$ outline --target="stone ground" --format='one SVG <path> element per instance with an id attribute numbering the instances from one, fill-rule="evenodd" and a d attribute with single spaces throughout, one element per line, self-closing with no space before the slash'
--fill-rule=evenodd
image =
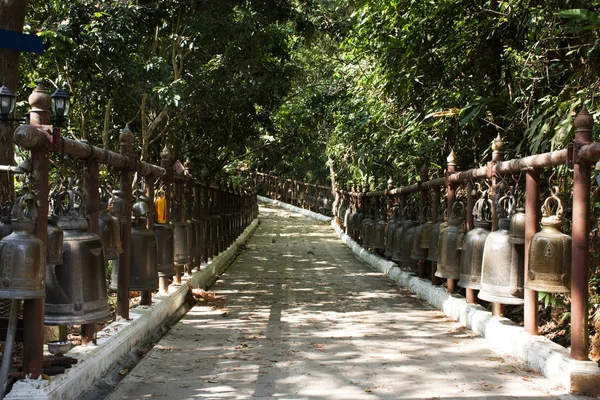
<path id="1" fill-rule="evenodd" d="M 221 399 L 456 399 L 460 398 L 487 399 L 584 399 L 568 393 L 514 359 L 501 356 L 489 350 L 485 341 L 360 262 L 337 237 L 329 225 L 273 207 L 261 207 L 261 224 L 243 252 L 224 277 L 211 289 L 218 297 L 193 307 L 126 377 L 107 398 L 112 399 Z"/>

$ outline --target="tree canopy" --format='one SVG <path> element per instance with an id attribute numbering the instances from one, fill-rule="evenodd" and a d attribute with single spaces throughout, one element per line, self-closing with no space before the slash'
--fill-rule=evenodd
<path id="1" fill-rule="evenodd" d="M 325 183 L 333 172 L 339 182 L 371 181 L 381 187 L 390 176 L 398 184 L 414 181 L 423 163 L 441 172 L 450 149 L 455 149 L 465 168 L 481 163 L 488 157 L 492 140 L 499 132 L 508 143 L 509 156 L 529 154 L 564 146 L 573 136 L 572 116 L 583 105 L 596 103 L 600 58 L 598 1 L 454 1 L 226 0 L 217 2 L 202 0 L 80 0 L 71 2 L 30 0 L 24 31 L 43 37 L 46 49 L 44 55 L 23 55 L 21 65 L 22 94 L 40 78 L 67 89 L 73 97 L 68 129 L 70 135 L 115 148 L 119 130 L 128 122 L 138 138 L 143 157 L 155 162 L 162 147 L 170 146 L 177 158 L 189 160 L 196 171 L 207 165 L 213 175 L 223 168 L 240 165 L 272 171 L 294 178 Z"/>

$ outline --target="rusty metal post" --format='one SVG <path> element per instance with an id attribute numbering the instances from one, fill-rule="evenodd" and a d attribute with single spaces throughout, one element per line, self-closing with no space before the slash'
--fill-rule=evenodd
<path id="1" fill-rule="evenodd" d="M 589 228 L 590 206 L 590 189 L 591 167 L 585 160 L 577 159 L 574 166 L 573 206 L 572 221 L 572 246 L 571 321 L 571 357 L 577 360 L 588 360 L 588 291 L 589 269 Z M 576 151 L 583 146 L 590 143 L 592 138 L 593 118 L 584 107 L 577 116 L 574 123 L 575 127 L 575 147 Z"/>
<path id="2" fill-rule="evenodd" d="M 492 156 L 492 160 L 488 167 L 488 173 L 491 174 L 492 182 L 491 197 L 494 203 L 492 210 L 492 224 L 491 231 L 493 232 L 499 230 L 499 220 L 497 207 L 495 203 L 497 198 L 499 185 L 498 177 L 493 173 L 495 164 L 504 160 L 504 143 L 499 133 L 497 137 L 493 142 L 492 147 L 493 151 Z M 501 317 L 504 316 L 504 306 L 499 303 L 492 303 L 492 315 Z"/>
<path id="3" fill-rule="evenodd" d="M 121 170 L 120 184 L 121 189 L 124 194 L 124 220 L 121 226 L 123 230 L 121 234 L 123 251 L 119 256 L 119 268 L 117 292 L 117 309 L 118 315 L 125 319 L 129 319 L 129 298 L 131 259 L 131 226 L 132 200 L 133 196 L 132 189 L 132 175 L 135 170 L 135 155 L 133 147 L 134 141 L 134 137 L 127 124 L 120 135 L 120 153 L 132 161 L 132 168 Z"/>
<path id="4" fill-rule="evenodd" d="M 165 169 L 166 172 L 163 178 L 164 192 L 166 204 L 165 224 L 169 225 L 171 222 L 171 212 L 170 208 L 171 204 L 171 185 L 173 173 L 171 165 L 171 155 L 169 150 L 166 144 L 161 153 L 161 167 Z M 168 292 L 169 282 L 169 277 L 164 275 L 159 275 L 159 290 L 162 292 Z"/>
<path id="5" fill-rule="evenodd" d="M 474 187 L 473 182 L 469 180 L 467 183 L 467 191 L 466 198 L 467 196 L 466 215 L 466 232 L 468 232 L 474 228 L 474 218 L 473 214 L 474 202 L 472 191 L 473 193 Z M 466 299 L 467 303 L 473 304 L 477 303 L 477 289 L 466 288 Z"/>
<path id="6" fill-rule="evenodd" d="M 449 175 L 455 173 L 457 170 L 457 165 L 458 159 L 453 149 L 450 154 L 447 158 L 448 168 L 447 166 L 446 181 L 447 191 L 448 217 L 450 218 L 452 212 L 452 208 L 456 198 L 456 185 L 449 183 Z M 456 279 L 447 279 L 447 287 L 448 293 L 454 293 L 456 289 Z"/>
<path id="7" fill-rule="evenodd" d="M 421 187 L 422 183 L 426 182 L 429 177 L 429 170 L 427 165 L 423 165 L 420 171 L 419 193 L 419 224 L 421 225 L 425 224 L 426 220 L 425 210 L 427 199 L 427 189 Z M 418 260 L 418 278 L 425 278 L 426 274 L 426 260 Z M 425 250 L 425 254 L 427 254 L 429 250 Z"/>
<path id="8" fill-rule="evenodd" d="M 183 185 L 182 181 L 178 180 L 175 184 L 175 195 L 177 203 L 179 206 L 178 210 L 179 214 L 178 216 L 178 220 L 185 223 L 184 214 L 183 207 L 184 209 L 183 196 L 183 190 L 182 185 Z M 177 285 L 181 285 L 182 269 L 182 265 L 179 264 L 175 264 L 175 275 L 173 279 L 173 283 Z"/>
<path id="9" fill-rule="evenodd" d="M 99 234 L 99 205 L 100 201 L 99 190 L 100 183 L 99 170 L 99 163 L 93 159 L 89 159 L 86 164 L 84 180 L 86 200 L 86 206 L 89 222 L 88 231 L 95 234 Z M 82 342 L 85 346 L 90 343 L 96 343 L 96 338 L 97 324 L 94 322 L 82 325 Z"/>
<path id="10" fill-rule="evenodd" d="M 147 220 L 147 229 L 153 232 L 155 223 L 155 209 L 154 205 L 155 195 L 154 187 L 155 179 L 152 174 L 149 174 L 144 177 L 146 186 L 146 195 L 149 201 L 150 205 L 150 211 Z M 142 291 L 140 299 L 140 305 L 148 306 L 152 306 L 152 291 Z"/>
<path id="11" fill-rule="evenodd" d="M 438 222 L 438 218 L 441 195 L 441 188 L 437 186 L 432 189 L 433 192 L 432 197 L 432 223 L 435 224 Z M 437 262 L 432 260 L 431 265 L 431 279 L 432 285 L 441 285 L 441 279 L 435 275 L 437 269 Z"/>
<path id="12" fill-rule="evenodd" d="M 29 375 L 33 379 L 38 379 L 42 372 L 43 358 L 44 330 L 45 299 L 37 299 L 25 300 L 23 312 L 24 318 L 23 353 L 23 371 L 25 376 Z M 49 158 L 48 147 L 44 146 L 31 150 L 32 169 L 35 177 L 32 188 L 37 195 L 37 216 L 35 230 L 35 234 L 43 243 L 41 258 L 42 267 L 45 271 L 48 214 L 49 176 Z M 29 97 L 30 111 L 30 124 L 35 126 L 50 125 L 50 111 L 51 99 L 43 85 L 39 84 Z"/>
<path id="13" fill-rule="evenodd" d="M 526 284 L 528 279 L 529 263 L 529 247 L 532 238 L 539 229 L 540 213 L 539 197 L 540 193 L 540 188 L 539 184 L 540 174 L 539 170 L 534 169 L 526 171 L 526 208 L 525 212 L 526 216 L 525 229 L 525 256 L 524 283 Z M 538 295 L 536 290 L 524 289 L 524 327 L 525 331 L 533 335 L 538 335 Z"/>

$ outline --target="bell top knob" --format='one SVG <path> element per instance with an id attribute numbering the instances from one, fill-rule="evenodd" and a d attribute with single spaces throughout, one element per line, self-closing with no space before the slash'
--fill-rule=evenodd
<path id="1" fill-rule="evenodd" d="M 126 124 L 119 137 L 120 144 L 123 145 L 133 145 L 134 141 L 134 137 L 133 133 L 129 127 L 128 124 Z"/>
<path id="2" fill-rule="evenodd" d="M 425 164 L 424 164 L 421 169 L 420 172 L 420 176 L 421 180 L 427 180 L 429 172 L 429 169 L 427 165 Z"/>
<path id="3" fill-rule="evenodd" d="M 171 153 L 167 145 L 165 145 L 160 154 L 162 159 L 170 160 L 171 158 Z"/>
<path id="4" fill-rule="evenodd" d="M 575 131 L 576 131 L 575 138 L 575 142 L 590 142 L 592 138 L 593 116 L 589 114 L 585 106 L 583 106 L 582 110 L 578 113 L 574 121 Z"/>
<path id="5" fill-rule="evenodd" d="M 593 119 L 592 115 L 588 112 L 585 106 L 583 106 L 581 110 L 577 115 L 574 121 L 574 125 L 576 129 L 584 128 L 585 129 L 592 129 L 593 123 Z"/>
<path id="6" fill-rule="evenodd" d="M 495 138 L 493 142 L 492 147 L 493 152 L 498 153 L 504 153 L 505 145 L 505 144 L 500 134 L 498 134 L 496 138 Z"/>
<path id="7" fill-rule="evenodd" d="M 447 158 L 447 162 L 448 166 L 456 166 L 458 161 L 458 159 L 454 151 L 454 149 L 452 149 L 450 154 L 449 154 Z"/>
<path id="8" fill-rule="evenodd" d="M 52 100 L 45 86 L 40 82 L 39 82 L 29 97 L 28 101 L 31 107 L 32 111 L 49 111 L 51 107 Z"/>

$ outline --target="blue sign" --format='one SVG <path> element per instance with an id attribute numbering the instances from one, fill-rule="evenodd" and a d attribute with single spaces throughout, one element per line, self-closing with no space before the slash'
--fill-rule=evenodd
<path id="1" fill-rule="evenodd" d="M 29 52 L 41 54 L 44 51 L 42 39 L 41 37 L 34 36 L 6 30 L 0 30 L 0 48 L 14 50 L 24 52 Z"/>

